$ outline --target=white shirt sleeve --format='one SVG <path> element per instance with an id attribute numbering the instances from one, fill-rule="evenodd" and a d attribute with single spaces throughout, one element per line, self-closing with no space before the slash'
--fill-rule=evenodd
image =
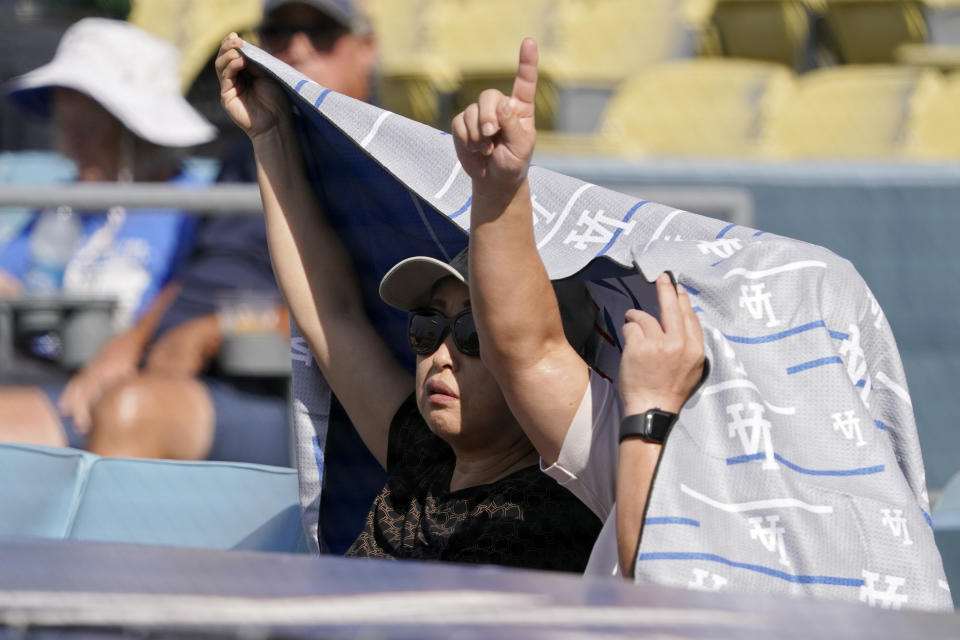
<path id="1" fill-rule="evenodd" d="M 616 471 L 618 455 L 618 426 L 622 411 L 620 401 L 613 383 L 591 370 L 590 381 L 564 440 L 557 461 L 545 469 L 541 463 L 541 469 L 576 496 L 602 520 L 606 520 L 615 502 Z"/>

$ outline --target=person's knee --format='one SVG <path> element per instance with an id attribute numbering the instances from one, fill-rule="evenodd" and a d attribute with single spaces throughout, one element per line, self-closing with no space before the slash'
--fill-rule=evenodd
<path id="1" fill-rule="evenodd" d="M 0 391 L 0 442 L 12 442 L 58 446 L 66 446 L 67 440 L 64 431 L 56 412 L 44 392 L 39 389 L 30 387 L 8 387 Z"/>
<path id="2" fill-rule="evenodd" d="M 153 414 L 155 410 L 155 403 L 149 381 L 139 378 L 131 378 L 110 389 L 93 407 L 89 449 L 95 453 L 103 455 L 150 457 L 160 457 L 164 456 L 160 435 L 154 425 L 158 422 Z"/>
<path id="3" fill-rule="evenodd" d="M 88 449 L 99 455 L 183 459 L 203 459 L 210 449 L 213 429 L 213 410 L 207 393 L 200 383 L 192 379 L 174 379 L 145 375 L 141 375 L 125 381 L 108 391 L 92 410 L 93 423 Z"/>

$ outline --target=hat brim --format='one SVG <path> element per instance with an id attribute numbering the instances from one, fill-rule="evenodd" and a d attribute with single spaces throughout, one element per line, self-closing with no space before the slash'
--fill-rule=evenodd
<path id="1" fill-rule="evenodd" d="M 54 61 L 35 70 L 11 80 L 6 89 L 10 99 L 24 108 L 43 117 L 50 117 L 50 88 L 59 87 L 74 89 L 94 99 L 138 137 L 157 145 L 175 147 L 187 147 L 211 141 L 217 136 L 217 129 L 204 118 L 182 97 L 133 92 L 122 86 L 105 87 L 103 80 L 93 70 Z"/>
<path id="2" fill-rule="evenodd" d="M 447 277 L 452 277 L 462 283 L 467 284 L 465 276 L 448 264 L 434 258 L 423 256 L 417 256 L 403 260 L 392 267 L 380 282 L 379 295 L 384 302 L 401 310 L 408 311 L 428 306 L 435 283 Z"/>

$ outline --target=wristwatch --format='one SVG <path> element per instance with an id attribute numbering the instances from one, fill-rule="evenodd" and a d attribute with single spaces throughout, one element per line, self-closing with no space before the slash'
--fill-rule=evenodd
<path id="1" fill-rule="evenodd" d="M 678 418 L 678 414 L 661 410 L 656 407 L 643 413 L 625 416 L 620 424 L 619 439 L 621 443 L 625 438 L 638 437 L 649 442 L 663 444 L 671 428 Z"/>

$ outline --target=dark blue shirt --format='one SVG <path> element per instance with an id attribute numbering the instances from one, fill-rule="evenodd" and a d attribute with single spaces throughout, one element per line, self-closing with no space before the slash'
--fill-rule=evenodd
<path id="1" fill-rule="evenodd" d="M 279 303 L 280 296 L 271 265 L 267 245 L 265 224 L 262 215 L 245 216 L 218 215 L 205 217 L 197 226 L 193 247 L 187 259 L 174 278 L 182 287 L 180 293 L 160 321 L 156 334 L 158 337 L 171 328 L 196 317 L 216 313 L 220 296 L 243 290 L 259 292 L 275 295 Z M 253 150 L 248 140 L 244 138 L 234 148 L 225 160 L 216 182 L 224 183 L 254 182 L 256 177 Z"/>

